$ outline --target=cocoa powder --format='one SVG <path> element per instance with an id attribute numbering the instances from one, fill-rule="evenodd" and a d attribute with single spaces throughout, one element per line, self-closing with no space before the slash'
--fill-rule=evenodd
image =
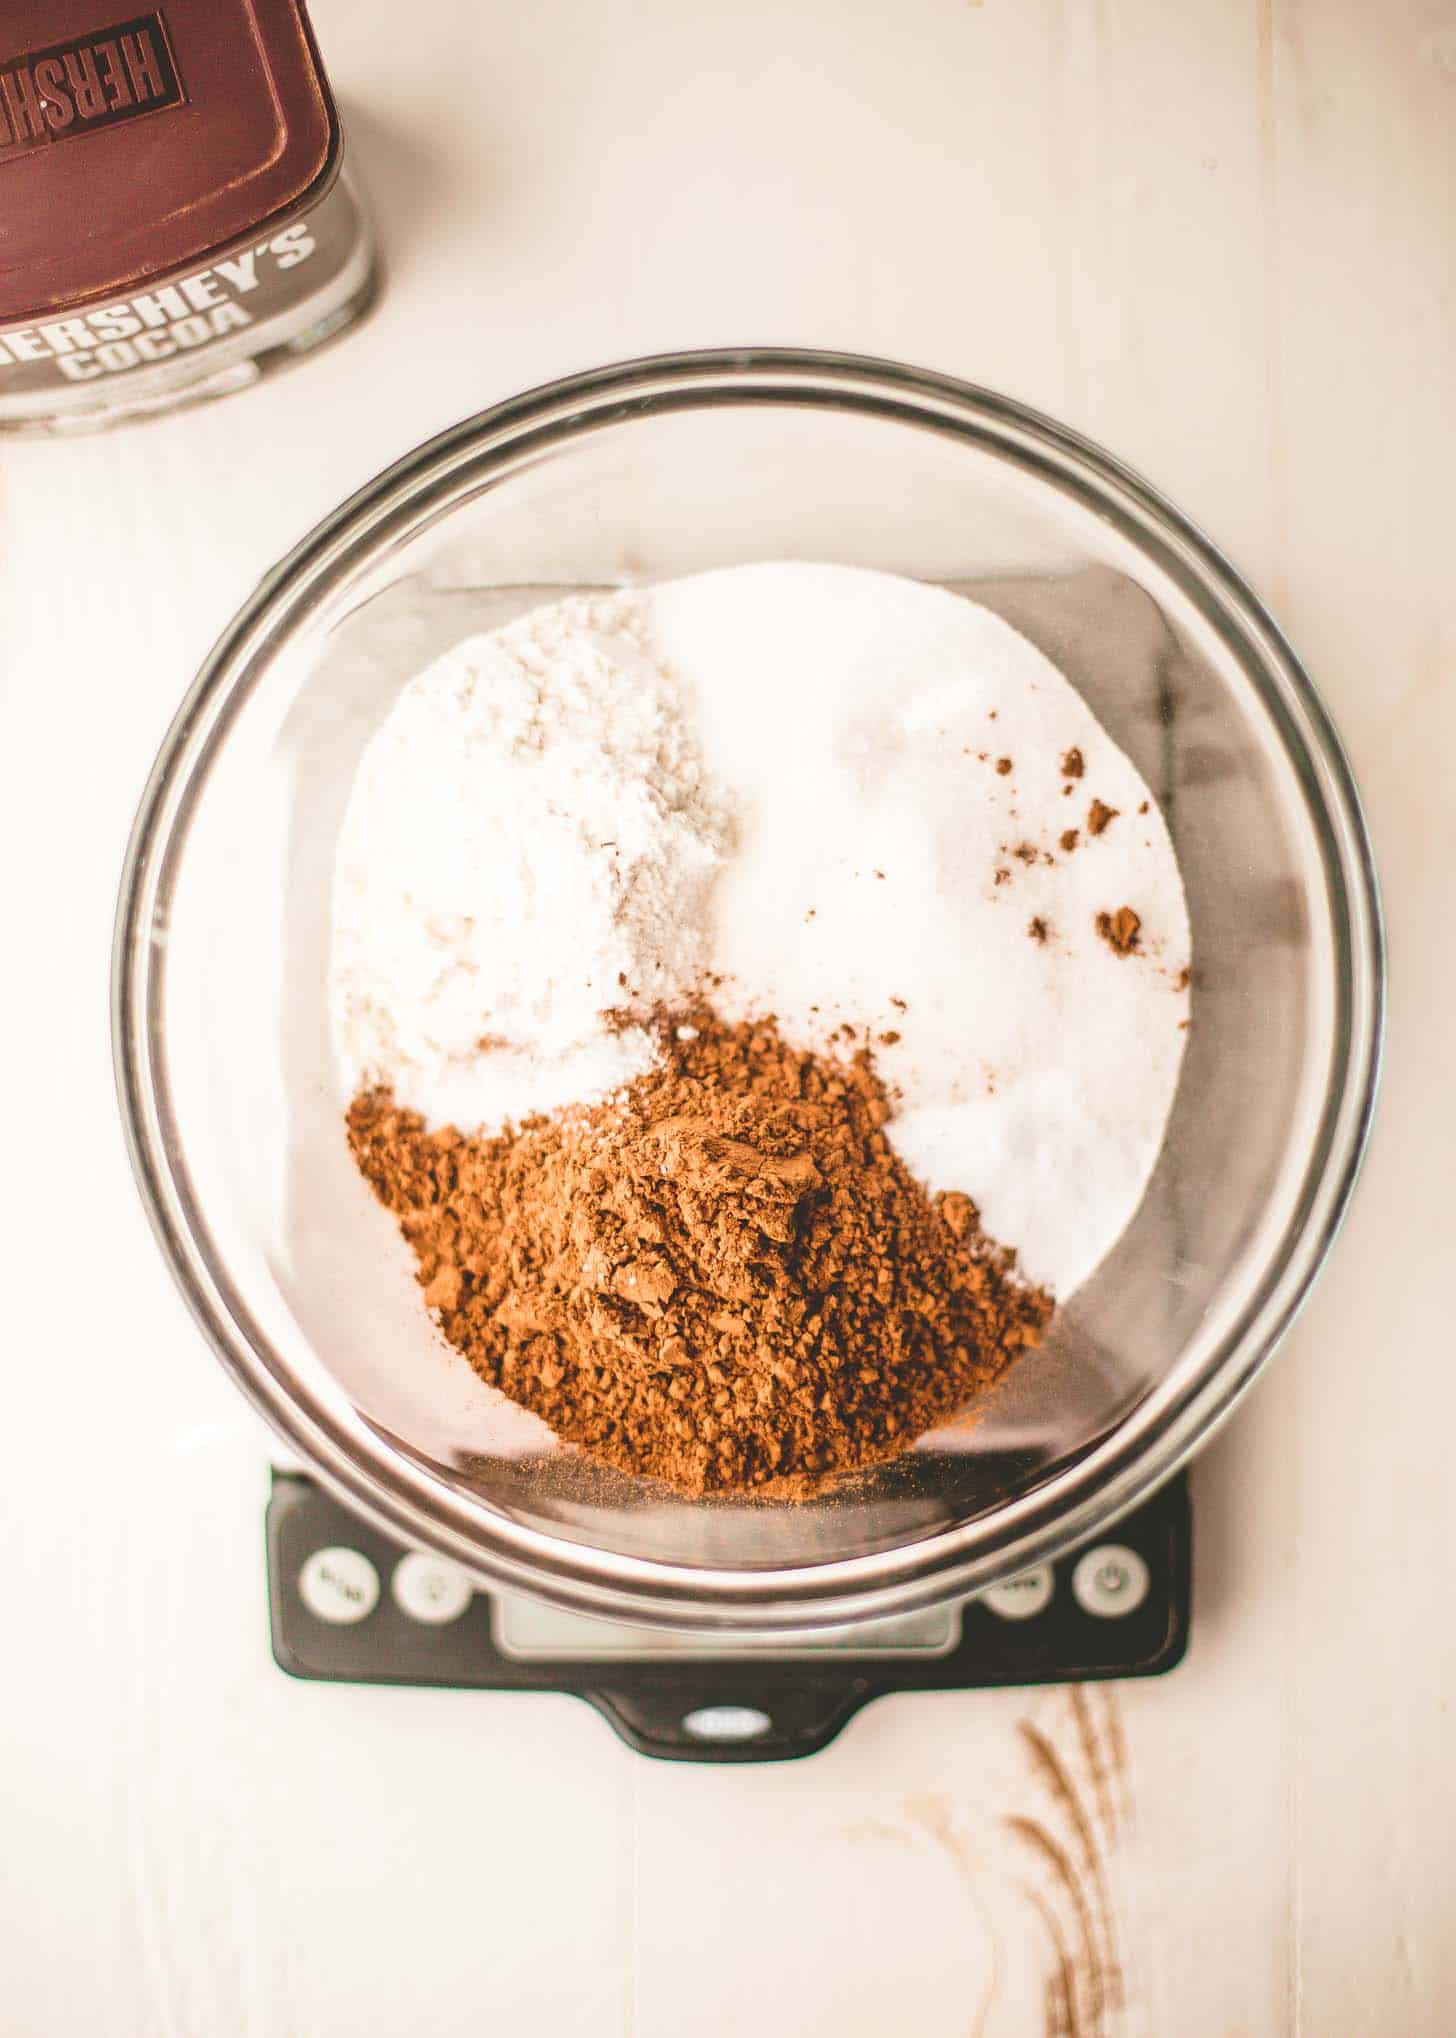
<path id="1" fill-rule="evenodd" d="M 413 1247 L 424 1297 L 448 1338 L 490 1382 L 592 1456 L 695 1495 L 749 1489 L 791 1499 L 900 1452 L 989 1387 L 1015 1355 L 1039 1341 L 1053 1302 L 1017 1278 L 1014 1255 L 986 1238 L 968 1195 L 926 1193 L 897 1158 L 885 1131 L 893 1106 L 866 1050 L 844 1061 L 791 1049 L 772 1022 L 727 1026 L 706 1010 L 659 1020 L 660 1063 L 612 1099 L 536 1119 L 494 1138 L 433 1131 L 380 1090 L 359 1095 L 347 1115 L 354 1159 Z"/>

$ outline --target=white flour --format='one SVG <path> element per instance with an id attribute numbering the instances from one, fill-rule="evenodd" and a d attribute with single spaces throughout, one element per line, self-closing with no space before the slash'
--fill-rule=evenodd
<path id="1" fill-rule="evenodd" d="M 791 1040 L 823 1048 L 843 1022 L 875 1034 L 878 1067 L 901 1096 L 891 1137 L 923 1182 L 972 1194 L 992 1235 L 1018 1247 L 1025 1270 L 1064 1297 L 1090 1275 L 1134 1215 L 1160 1148 L 1183 1054 L 1189 926 L 1172 844 L 1147 787 L 1062 676 L 1015 631 L 972 603 L 920 584 L 855 569 L 787 564 L 735 568 L 600 602 L 566 602 L 456 650 L 412 683 L 366 755 L 346 820 L 337 889 L 334 967 L 336 1025 L 348 1084 L 381 1079 L 428 1118 L 478 1127 L 608 1089 L 647 1065 L 651 1044 L 640 1030 L 612 1033 L 597 1016 L 629 988 L 648 1001 L 682 996 L 706 965 L 726 978 L 714 999 L 728 1014 L 772 1011 Z M 1096 915 L 1127 905 L 1142 919 L 1139 953 L 1119 958 L 1096 931 Z M 1086 824 L 1094 796 L 1119 814 L 1099 837 Z M 1086 774 L 1069 781 L 1060 761 L 1075 746 Z"/>
<path id="2" fill-rule="evenodd" d="M 383 1080 L 431 1121 L 481 1128 L 605 1093 L 650 1065 L 653 1044 L 642 1028 L 606 1029 L 603 1010 L 678 1000 L 695 984 L 707 960 L 706 894 L 727 842 L 725 813 L 709 794 L 671 682 L 643 647 L 641 598 L 627 595 L 568 600 L 458 646 L 412 681 L 363 756 L 343 826 L 335 882 L 332 996 L 335 1034 L 350 1087 Z"/>

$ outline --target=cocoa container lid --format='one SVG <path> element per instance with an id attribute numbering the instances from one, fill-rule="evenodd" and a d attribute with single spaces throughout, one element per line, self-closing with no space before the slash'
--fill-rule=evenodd
<path id="1" fill-rule="evenodd" d="M 151 280 L 235 244 L 326 189 L 338 166 L 338 123 L 301 0 L 167 0 L 147 9 L 130 0 L 5 0 L 0 7 L 0 327 L 37 323 L 83 304 L 138 290 Z"/>

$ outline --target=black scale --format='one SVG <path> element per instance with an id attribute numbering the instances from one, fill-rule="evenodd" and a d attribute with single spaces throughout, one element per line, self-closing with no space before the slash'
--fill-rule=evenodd
<path id="1" fill-rule="evenodd" d="M 518 1595 L 474 1590 L 456 1568 L 432 1556 L 410 1553 L 355 1517 L 307 1476 L 275 1471 L 267 1521 L 272 1647 L 278 1665 L 293 1676 L 314 1680 L 566 1693 L 589 1702 L 635 1751 L 660 1759 L 729 1762 L 780 1760 L 808 1755 L 827 1745 L 863 1704 L 895 1692 L 1063 1683 L 1160 1675 L 1175 1667 L 1186 1652 L 1191 1604 L 1191 1516 L 1185 1475 L 1089 1545 L 979 1597 L 790 1643 L 686 1636 L 573 1614 Z"/>

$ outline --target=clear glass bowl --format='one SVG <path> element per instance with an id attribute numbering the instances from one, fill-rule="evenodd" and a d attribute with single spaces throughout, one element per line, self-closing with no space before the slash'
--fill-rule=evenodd
<path id="1" fill-rule="evenodd" d="M 998 396 L 888 363 L 807 353 L 723 352 L 627 364 L 552 385 L 492 409 L 416 451 L 348 502 L 283 561 L 225 633 L 177 716 L 144 796 L 124 876 L 115 955 L 115 1035 L 121 1099 L 139 1185 L 178 1281 L 220 1358 L 284 1439 L 344 1500 L 404 1541 L 439 1549 L 481 1577 L 592 1612 L 668 1626 L 767 1633 L 869 1619 L 981 1588 L 1093 1533 L 1163 1480 L 1225 1414 L 1285 1331 L 1330 1244 L 1351 1189 L 1373 1103 L 1384 970 L 1371 850 L 1337 735 L 1277 627 L 1224 559 L 1144 482 L 1084 440 Z M 1068 674 L 1159 796 L 1181 857 L 1194 933 L 1195 1019 L 1166 1145 L 1143 1208 L 1107 1263 L 970 1424 L 812 1504 L 692 1503 L 544 1446 L 540 1427 L 484 1388 L 428 1325 L 405 1248 L 351 1166 L 326 1015 L 328 911 L 333 852 L 356 759 L 408 676 L 451 641 L 573 588 L 644 581 L 770 556 L 853 562 L 948 584 L 1001 611 Z"/>

